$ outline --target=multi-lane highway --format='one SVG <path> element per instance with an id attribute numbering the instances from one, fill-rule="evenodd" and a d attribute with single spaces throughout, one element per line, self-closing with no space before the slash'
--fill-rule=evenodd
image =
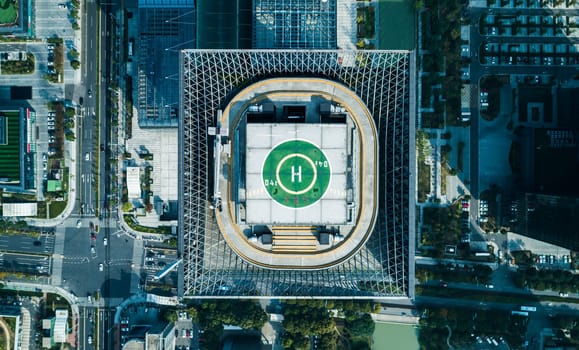
<path id="1" fill-rule="evenodd" d="M 96 2 L 86 2 L 86 16 L 83 27 L 84 37 L 82 48 L 84 55 L 82 59 L 84 63 L 82 67 L 84 85 L 82 85 L 78 103 L 82 101 L 78 140 L 79 140 L 78 167 L 78 197 L 79 211 L 82 215 L 95 216 L 98 209 L 96 186 L 98 167 L 96 161 L 99 157 L 94 153 L 98 152 L 98 138 L 97 111 L 98 96 L 96 90 L 99 75 L 98 66 L 98 28 L 99 14 Z"/>

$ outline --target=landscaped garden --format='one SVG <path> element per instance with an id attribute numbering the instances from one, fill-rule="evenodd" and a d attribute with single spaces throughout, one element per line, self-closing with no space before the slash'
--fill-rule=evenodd
<path id="1" fill-rule="evenodd" d="M 0 0 L 0 26 L 8 26 L 16 24 L 18 20 L 18 10 L 19 4 L 18 0 Z"/>
<path id="2" fill-rule="evenodd" d="M 31 53 L 26 53 L 24 57 L 16 60 L 6 60 L 1 62 L 0 66 L 0 70 L 1 74 L 30 74 L 34 72 L 35 60 L 35 56 Z"/>

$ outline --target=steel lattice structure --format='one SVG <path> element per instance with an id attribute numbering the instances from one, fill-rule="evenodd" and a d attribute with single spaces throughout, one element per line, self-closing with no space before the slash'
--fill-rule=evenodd
<path id="1" fill-rule="evenodd" d="M 336 31 L 337 24 L 336 13 L 336 0 L 328 0 L 324 1 L 316 0 L 253 0 L 254 19 L 253 32 L 253 48 L 264 49 L 335 49 L 337 44 Z"/>
<path id="2" fill-rule="evenodd" d="M 196 297 L 384 297 L 413 297 L 414 215 L 414 153 L 413 54 L 406 51 L 249 51 L 226 50 L 222 51 L 184 50 L 181 56 L 180 170 L 180 231 L 179 249 L 183 259 L 180 269 L 180 295 Z M 308 76 L 321 77 L 342 83 L 356 93 L 365 103 L 372 113 L 379 131 L 380 156 L 379 173 L 379 217 L 373 233 L 363 249 L 343 264 L 324 270 L 311 271 L 269 270 L 256 267 L 242 260 L 228 247 L 218 229 L 211 208 L 213 154 L 211 138 L 207 131 L 209 127 L 214 126 L 218 109 L 223 108 L 237 91 L 261 79 L 281 76 Z"/>

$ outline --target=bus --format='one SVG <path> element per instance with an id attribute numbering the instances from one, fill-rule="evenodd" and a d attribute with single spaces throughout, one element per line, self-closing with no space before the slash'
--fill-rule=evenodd
<path id="1" fill-rule="evenodd" d="M 522 311 L 529 311 L 534 312 L 536 311 L 536 307 L 528 306 L 521 306 L 520 309 Z"/>

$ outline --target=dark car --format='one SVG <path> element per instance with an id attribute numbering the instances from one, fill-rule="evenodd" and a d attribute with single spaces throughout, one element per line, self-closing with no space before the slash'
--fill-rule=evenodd
<path id="1" fill-rule="evenodd" d="M 34 241 L 33 244 L 35 246 L 40 246 L 42 244 L 41 241 Z"/>
<path id="2" fill-rule="evenodd" d="M 100 144 L 100 150 L 102 153 L 105 149 L 104 144 Z"/>
<path id="3" fill-rule="evenodd" d="M 94 223 L 92 222 L 89 223 L 89 228 L 92 234 L 93 231 L 94 233 Z"/>
<path id="4" fill-rule="evenodd" d="M 79 105 L 82 106 L 84 101 L 83 97 L 79 97 Z"/>

